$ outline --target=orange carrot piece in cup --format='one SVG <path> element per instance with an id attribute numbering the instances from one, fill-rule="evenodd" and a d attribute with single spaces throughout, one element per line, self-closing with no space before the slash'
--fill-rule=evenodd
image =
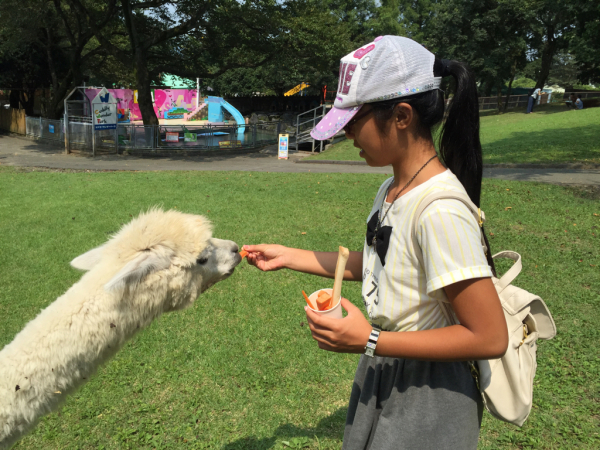
<path id="1" fill-rule="evenodd" d="M 239 253 L 242 259 L 246 257 L 248 254 L 248 252 L 244 250 L 241 250 Z"/>
<path id="2" fill-rule="evenodd" d="M 303 289 L 302 292 L 302 293 L 308 305 L 313 309 L 317 309 L 310 300 L 308 296 L 307 295 Z"/>
<path id="3" fill-rule="evenodd" d="M 329 309 L 331 305 L 330 306 L 332 298 L 331 295 L 327 294 L 318 297 L 317 302 L 317 306 L 319 311 L 325 311 Z"/>

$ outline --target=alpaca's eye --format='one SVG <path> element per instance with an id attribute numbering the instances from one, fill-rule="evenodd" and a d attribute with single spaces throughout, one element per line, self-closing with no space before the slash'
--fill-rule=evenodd
<path id="1" fill-rule="evenodd" d="M 202 265 L 207 263 L 208 262 L 208 258 L 198 258 L 197 260 L 197 264 L 198 264 Z"/>

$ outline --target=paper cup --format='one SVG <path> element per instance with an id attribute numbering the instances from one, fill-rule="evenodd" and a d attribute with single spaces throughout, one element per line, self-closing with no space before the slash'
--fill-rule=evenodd
<path id="1" fill-rule="evenodd" d="M 336 305 L 328 310 L 324 311 L 320 311 L 312 308 L 308 305 L 307 306 L 313 311 L 324 316 L 327 316 L 331 318 L 339 319 L 343 319 L 342 309 L 340 299 Z M 309 296 L 309 300 L 315 304 L 319 293 L 323 290 L 331 295 L 333 290 L 334 289 L 328 288 L 324 289 L 320 289 L 314 292 Z"/>

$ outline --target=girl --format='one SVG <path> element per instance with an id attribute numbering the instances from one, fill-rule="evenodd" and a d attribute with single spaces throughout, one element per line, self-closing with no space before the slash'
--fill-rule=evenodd
<path id="1" fill-rule="evenodd" d="M 341 302 L 348 315 L 343 319 L 331 319 L 306 310 L 312 335 L 321 349 L 337 352 L 362 353 L 354 381 L 346 422 L 343 449 L 476 449 L 483 405 L 467 361 L 502 357 L 508 345 L 506 322 L 492 281 L 493 261 L 482 249 L 479 226 L 469 209 L 459 200 L 443 199 L 435 201 L 421 213 L 416 232 L 418 245 L 413 244 L 410 225 L 420 200 L 429 193 L 442 190 L 466 192 L 477 207 L 480 203 L 482 165 L 476 85 L 468 69 L 460 62 L 440 60 L 416 42 L 404 37 L 385 36 L 341 59 L 340 82 L 334 107 L 311 132 L 315 139 L 328 139 L 343 129 L 369 165 L 375 167 L 392 165 L 394 176 L 381 185 L 368 220 L 363 252 L 351 252 L 343 279 L 363 282 L 362 297 L 370 321 L 346 298 Z M 338 253 L 315 252 L 274 245 L 247 245 L 248 261 L 264 272 L 284 268 L 333 278 Z M 452 75 L 457 87 L 441 133 L 439 158 L 435 150 L 431 129 L 444 118 L 444 98 L 439 88 L 442 77 Z M 448 302 L 460 324 L 450 325 L 438 301 Z"/>

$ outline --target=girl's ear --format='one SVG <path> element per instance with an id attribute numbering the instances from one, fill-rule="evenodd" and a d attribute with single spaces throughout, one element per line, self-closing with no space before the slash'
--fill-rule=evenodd
<path id="1" fill-rule="evenodd" d="M 413 122 L 415 118 L 414 110 L 410 104 L 406 103 L 400 103 L 395 106 L 394 116 L 395 118 L 395 123 L 396 129 L 400 130 L 404 130 L 408 128 Z"/>

